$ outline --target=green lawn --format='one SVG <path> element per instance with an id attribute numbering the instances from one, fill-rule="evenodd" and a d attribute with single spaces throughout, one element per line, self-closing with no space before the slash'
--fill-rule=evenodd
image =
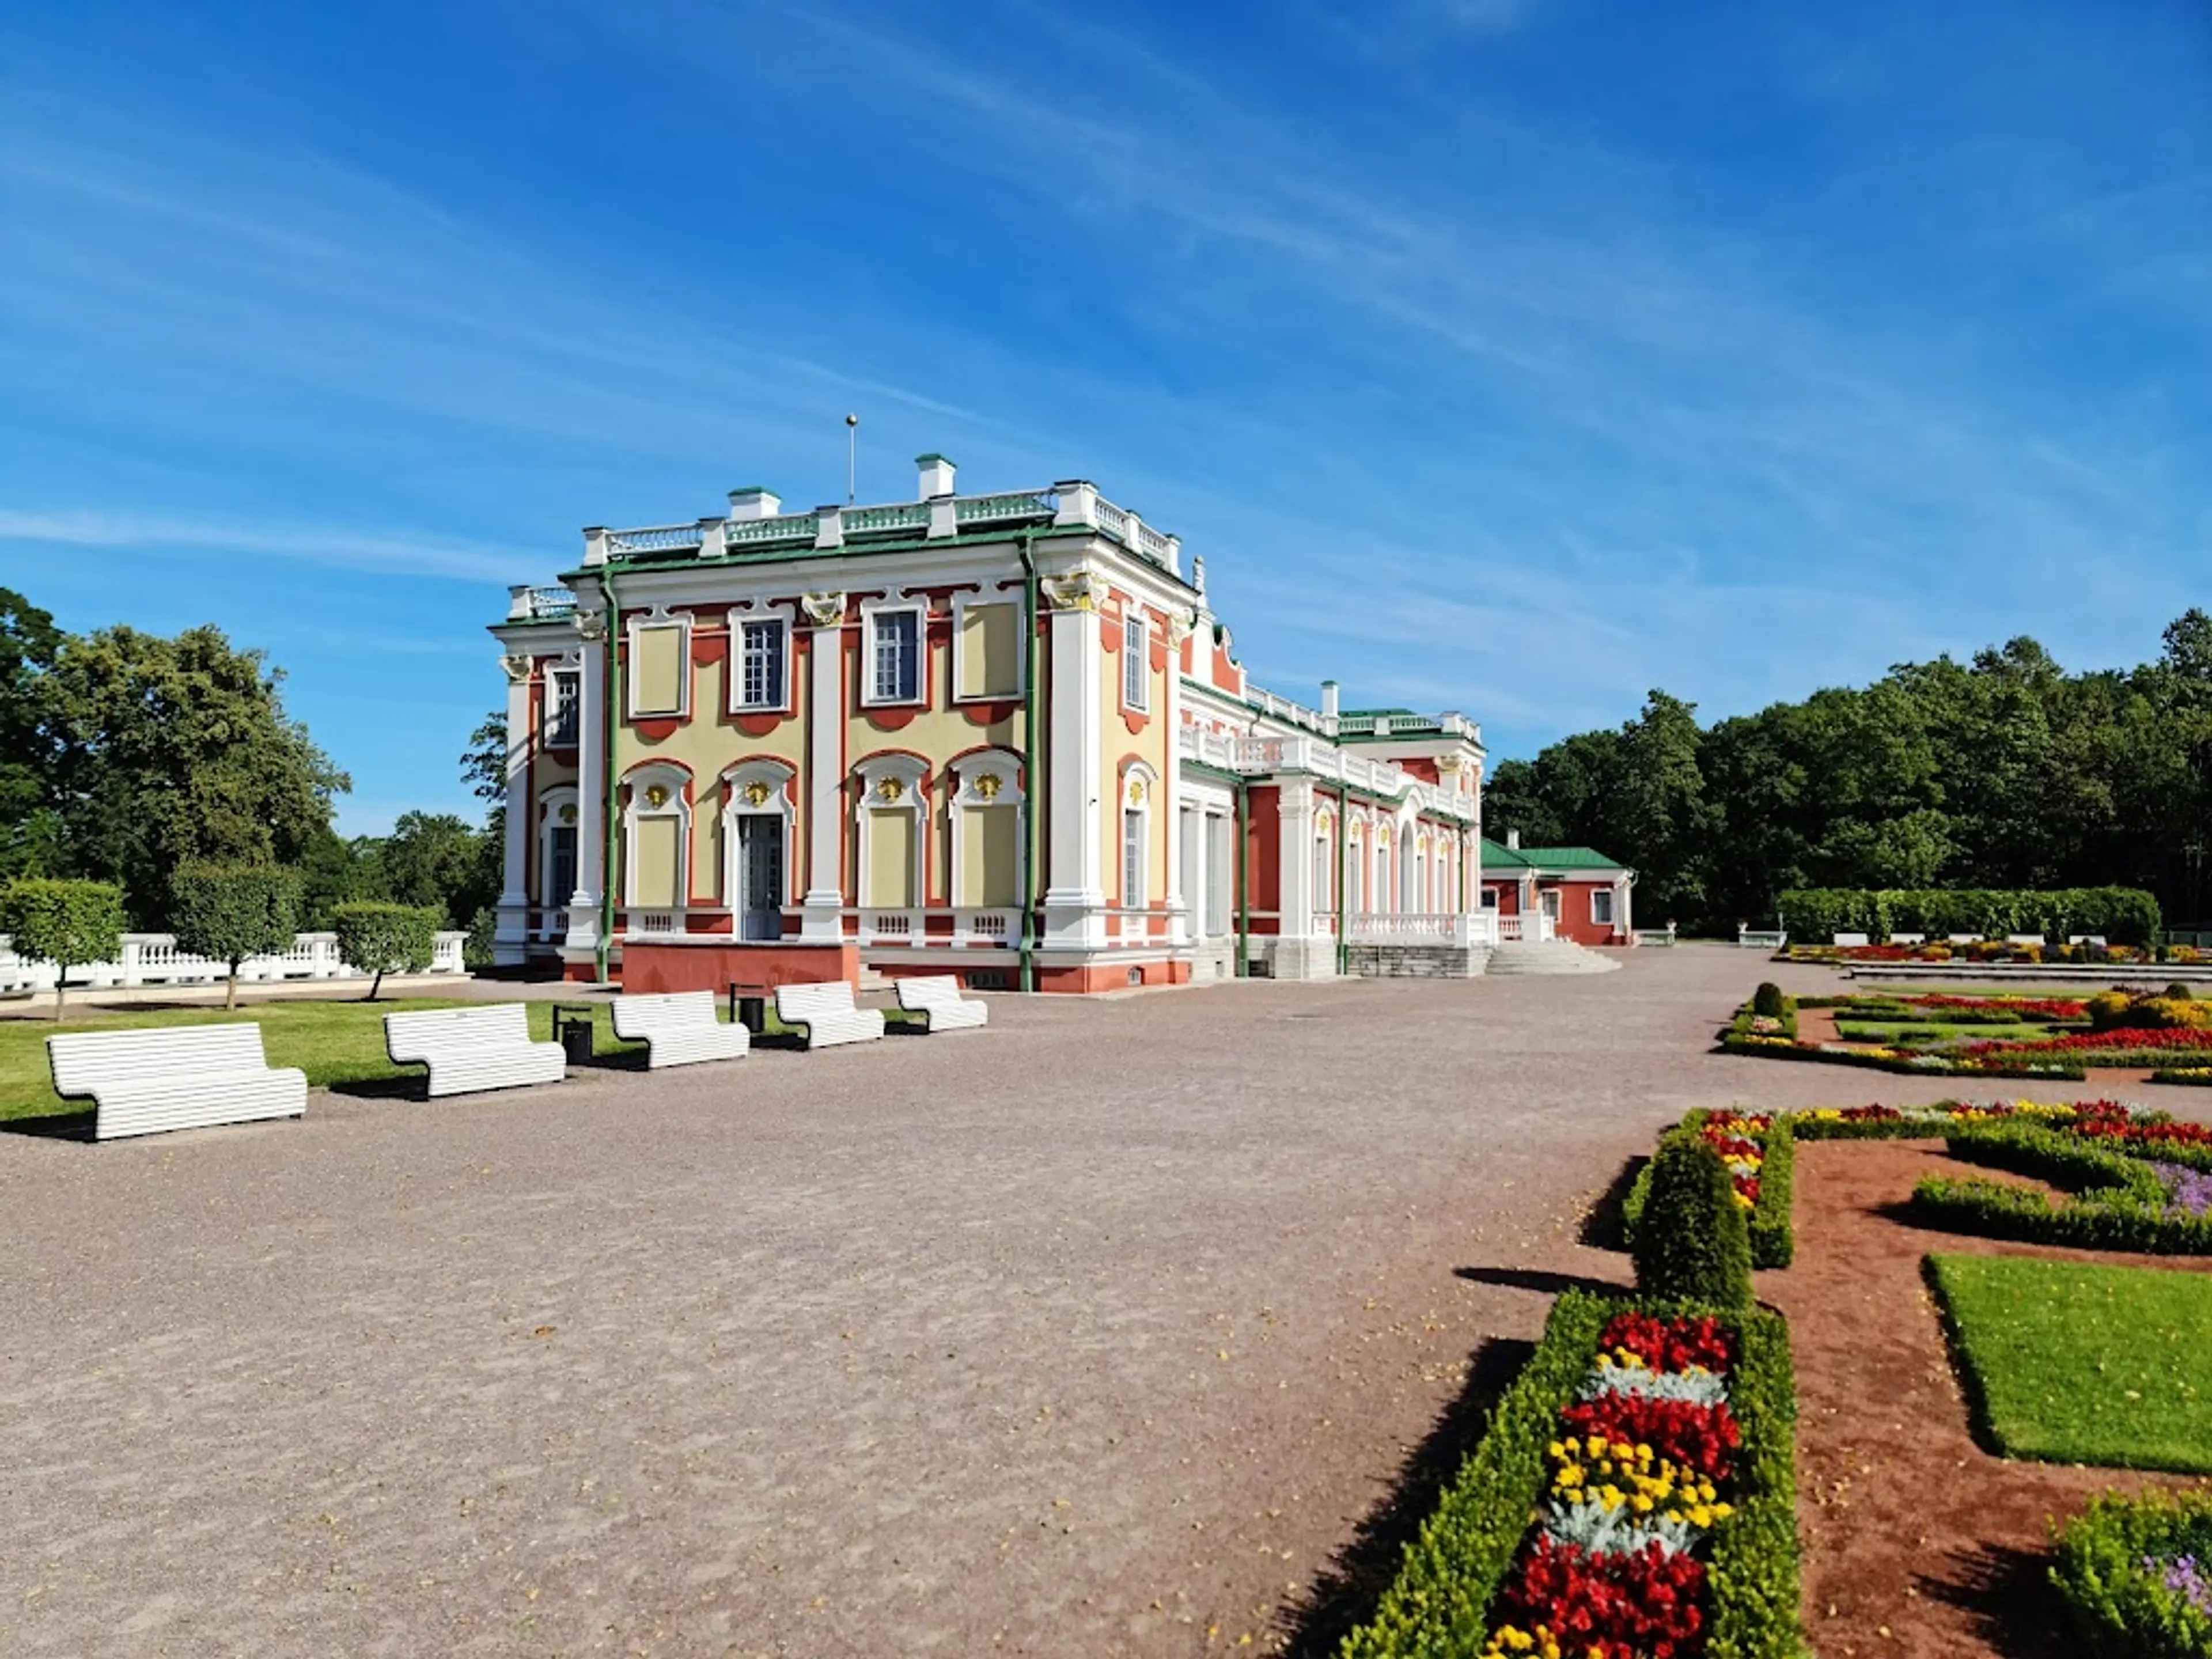
<path id="1" fill-rule="evenodd" d="M 1838 1035 L 1845 1041 L 1875 1042 L 1888 1046 L 1926 1047 L 1946 1042 L 1998 1041 L 2024 1042 L 2042 1040 L 2086 1027 L 2080 1025 L 2057 1025 L 2034 1022 L 1948 1024 L 1934 1021 L 1900 1022 L 1858 1019 L 1842 1012 L 1837 1019 Z"/>
<path id="2" fill-rule="evenodd" d="M 2212 1272 L 2078 1265 L 2008 1256 L 1935 1255 L 1928 1259 L 1981 1430 L 2002 1455 L 2034 1460 L 2212 1474 L 2212 1381 L 2203 1364 L 2212 1327 Z"/>
<path id="3" fill-rule="evenodd" d="M 73 1014 L 59 1025 L 47 1018 L 18 1018 L 0 1020 L 0 1120 L 88 1110 L 89 1101 L 64 1101 L 52 1092 L 44 1039 L 52 1034 L 252 1020 L 263 1025 L 264 1053 L 272 1066 L 301 1068 L 311 1087 L 327 1087 L 423 1074 L 421 1066 L 396 1067 L 386 1057 L 381 1018 L 388 1012 L 467 1006 L 450 999 L 332 1000 L 314 999 L 252 1004 L 228 1012 L 219 1007 Z M 595 1052 L 604 1055 L 643 1047 L 620 1042 L 613 1035 L 609 1008 L 603 1003 L 594 1006 Z M 526 1004 L 532 1036 L 550 1041 L 552 1005 L 540 1001 Z"/>

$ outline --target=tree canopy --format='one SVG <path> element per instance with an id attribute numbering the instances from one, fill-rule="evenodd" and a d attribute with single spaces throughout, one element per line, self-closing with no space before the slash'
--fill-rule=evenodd
<path id="1" fill-rule="evenodd" d="M 1960 660 L 1899 665 L 1864 689 L 1833 689 L 1701 727 L 1693 707 L 1655 690 L 1638 717 L 1620 728 L 1568 736 L 1529 760 L 1499 763 L 1486 793 L 1488 834 L 1517 829 L 1528 844 L 1589 843 L 1638 868 L 1638 914 L 1715 931 L 1771 917 L 1777 893 L 1795 887 L 2045 888 L 2118 884 L 2153 890 L 2170 919 L 2195 923 L 2212 915 L 2212 616 L 2193 609 L 2166 629 L 2159 657 L 2134 669 L 2068 674 L 2036 641 L 2022 637 Z"/>

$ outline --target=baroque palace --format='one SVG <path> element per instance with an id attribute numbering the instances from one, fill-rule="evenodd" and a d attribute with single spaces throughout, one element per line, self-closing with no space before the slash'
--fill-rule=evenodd
<path id="1" fill-rule="evenodd" d="M 960 495 L 951 461 L 924 455 L 915 501 L 789 513 L 764 489 L 732 491 L 727 515 L 651 529 L 586 531 L 583 561 L 555 586 L 514 589 L 507 619 L 491 629 L 504 652 L 510 746 L 498 958 L 645 990 L 758 986 L 879 973 L 954 972 L 975 987 L 1087 991 L 1243 975 L 1469 974 L 1522 918 L 1485 908 L 1480 833 L 1484 751 L 1478 726 L 1459 714 L 1340 708 L 1333 683 L 1309 708 L 1251 686 L 1207 600 L 1203 560 L 1079 480 L 1014 493 Z"/>

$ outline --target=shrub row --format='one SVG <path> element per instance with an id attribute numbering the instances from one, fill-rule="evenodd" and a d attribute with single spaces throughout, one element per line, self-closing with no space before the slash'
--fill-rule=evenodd
<path id="1" fill-rule="evenodd" d="M 1543 1335 L 1528 1363 L 1495 1406 L 1480 1442 L 1407 1551 L 1397 1577 L 1383 1594 L 1373 1619 L 1346 1638 L 1341 1659 L 1460 1659 L 1480 1650 L 1486 1631 L 1486 1613 L 1520 1545 L 1545 1484 L 1547 1447 L 1557 1435 L 1560 1412 L 1573 1400 L 1593 1360 L 1597 1338 L 1613 1306 L 1601 1298 L 1572 1289 L 1556 1298 Z"/>
<path id="2" fill-rule="evenodd" d="M 2149 1079 L 2153 1083 L 2181 1085 L 2212 1086 L 2212 1066 L 2192 1066 L 2189 1067 L 2162 1067 L 2154 1071 Z"/>
<path id="3" fill-rule="evenodd" d="M 2212 1577 L 2212 1492 L 2127 1498 L 2110 1493 L 2092 1501 L 2083 1511 L 2058 1529 L 2057 1562 L 2051 1576 L 2092 1659 L 2202 1659 L 2212 1651 L 2212 1613 L 2167 1583 L 2158 1565 L 2185 1557 L 2195 1559 L 2203 1576 Z"/>
<path id="4" fill-rule="evenodd" d="M 1492 1602 L 1522 1544 L 1546 1484 L 1547 1445 L 1558 1436 L 1559 1413 L 1574 1398 L 1593 1364 L 1599 1333 L 1610 1316 L 1631 1307 L 1663 1319 L 1713 1314 L 1735 1339 L 1736 1359 L 1729 1378 L 1729 1404 L 1741 1431 L 1731 1514 L 1713 1528 L 1707 1574 L 1713 1615 L 1704 1651 L 1714 1659 L 1799 1659 L 1804 1650 L 1799 1619 L 1800 1546 L 1796 1522 L 1794 1450 L 1795 1389 L 1786 1323 L 1773 1313 L 1664 1302 L 1620 1303 L 1570 1290 L 1557 1299 L 1535 1354 L 1494 1410 L 1485 1434 L 1413 1544 L 1371 1620 L 1346 1638 L 1340 1659 L 1461 1659 L 1481 1650 Z"/>
<path id="5" fill-rule="evenodd" d="M 1896 931 L 1918 932 L 1939 939 L 1954 933 L 2000 936 L 2032 933 L 2059 939 L 2078 934 L 2099 934 L 2115 943 L 2142 944 L 2154 939 L 2162 923 L 2157 902 L 2150 893 L 2122 886 L 2039 890 L 1790 890 L 1780 894 L 1778 908 L 1781 925 L 1794 939 L 1824 941 L 1839 932 L 1864 933 L 1875 940 L 1886 940 Z"/>
<path id="6" fill-rule="evenodd" d="M 2163 1186 L 2141 1161 L 2091 1147 L 2047 1130 L 2008 1126 L 2001 1129 L 1978 1129 L 1947 1137 L 1952 1157 L 2053 1182 L 2085 1183 L 2085 1190 L 2056 1205 L 2039 1189 L 1975 1179 L 1925 1177 L 1913 1189 L 1915 1218 L 1932 1225 L 1995 1237 L 2081 1249 L 2123 1250 L 2147 1254 L 2212 1254 L 2212 1217 L 2169 1214 Z"/>
<path id="7" fill-rule="evenodd" d="M 1936 1056 L 1916 1060 L 1900 1054 L 1861 1052 L 1781 1038 L 1739 1034 L 1733 1028 L 1720 1039 L 1719 1047 L 1727 1052 L 1765 1058 L 1850 1066 L 1907 1075 L 1970 1077 L 2035 1080 L 2085 1080 L 2087 1072 L 2081 1065 L 2069 1061 L 2034 1062 L 1992 1060 L 1978 1061 Z"/>

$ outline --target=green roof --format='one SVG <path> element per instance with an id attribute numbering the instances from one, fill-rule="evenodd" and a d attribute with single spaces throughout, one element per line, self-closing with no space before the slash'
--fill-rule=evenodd
<path id="1" fill-rule="evenodd" d="M 1553 870 L 1624 870 L 1628 868 L 1604 854 L 1587 847 L 1524 847 L 1515 850 L 1485 837 L 1480 845 L 1483 868 L 1523 868 Z"/>

